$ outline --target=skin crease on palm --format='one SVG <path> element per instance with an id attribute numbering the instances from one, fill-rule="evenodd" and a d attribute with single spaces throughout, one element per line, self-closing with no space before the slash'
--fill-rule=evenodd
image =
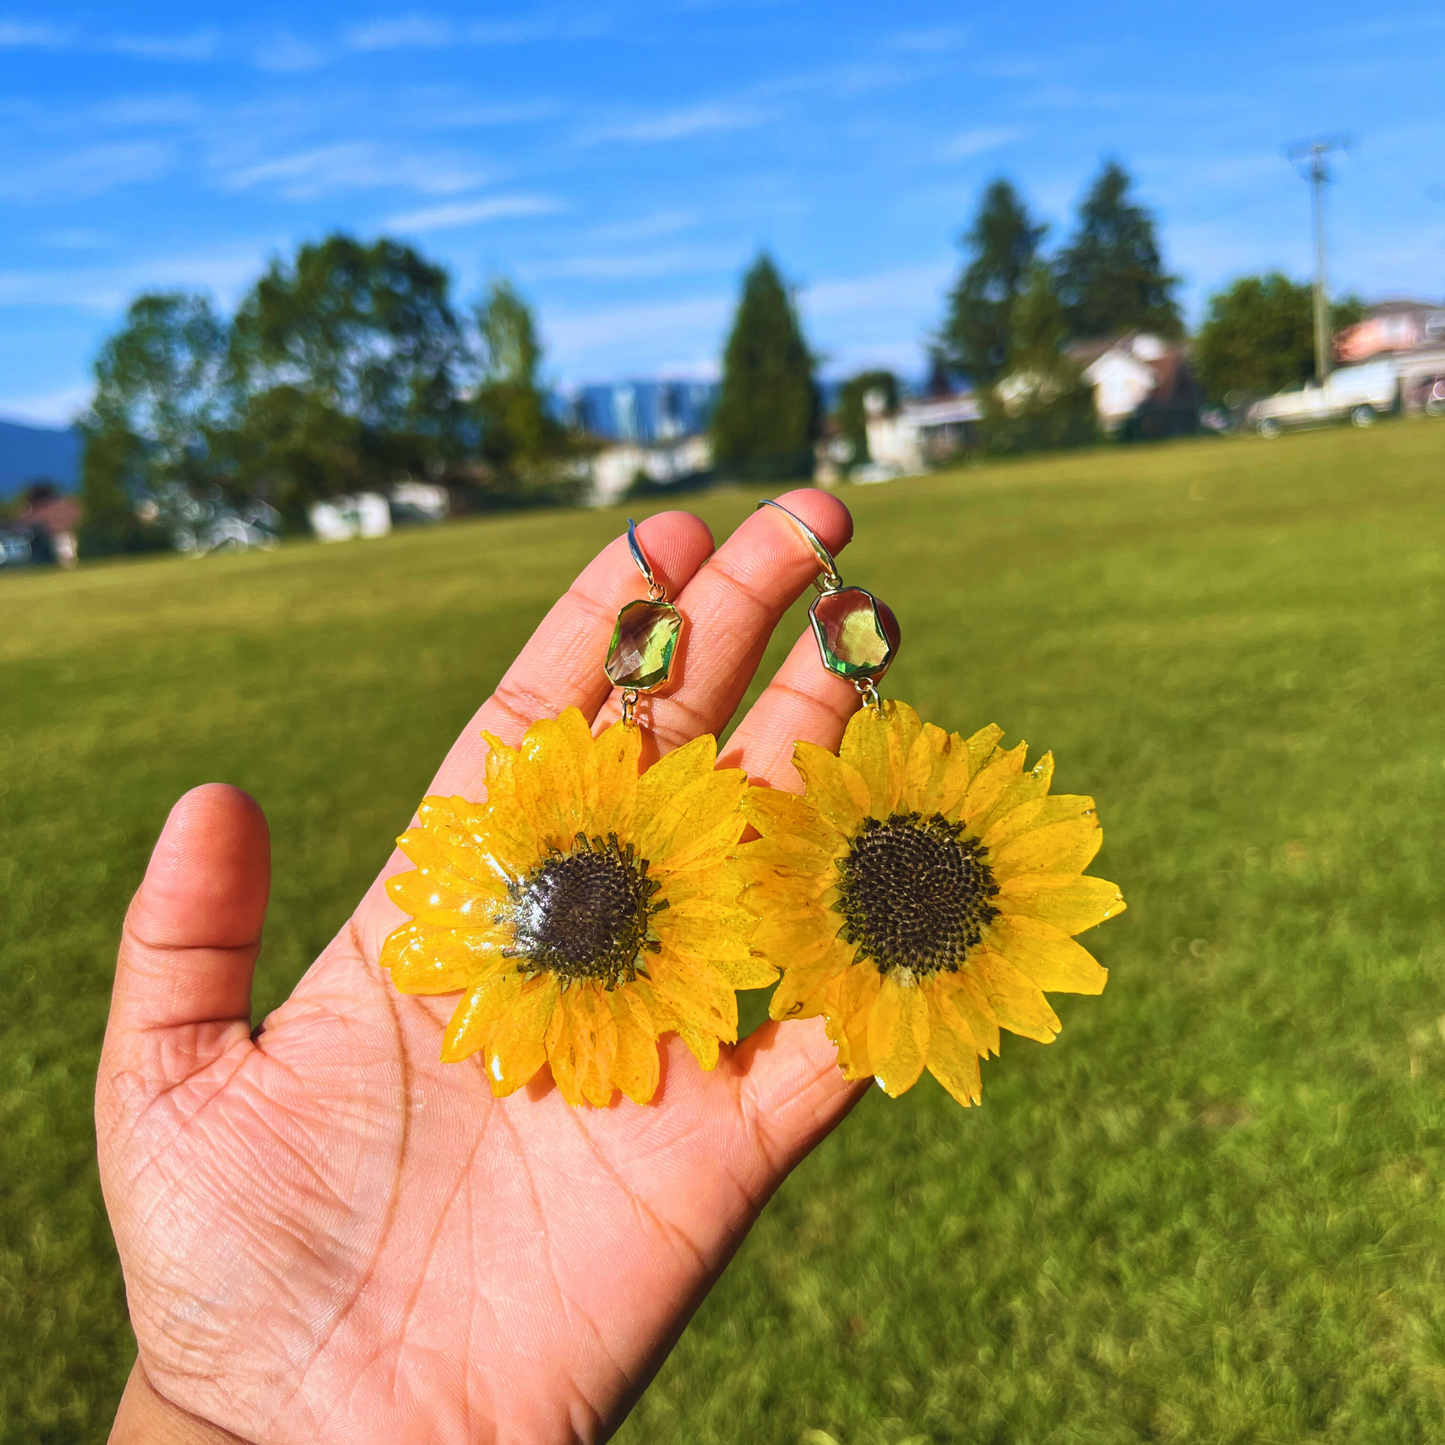
<path id="1" fill-rule="evenodd" d="M 126 919 L 95 1106 L 103 1187 L 140 1352 L 111 1437 L 113 1441 L 396 1442 L 555 1442 L 603 1440 L 623 1419 L 783 1178 L 842 1119 L 867 1085 L 845 1083 L 820 1021 L 765 1025 L 703 1073 L 674 1035 L 662 1041 L 662 1081 L 652 1105 L 569 1108 L 544 1070 L 516 1095 L 493 1099 L 478 1055 L 450 1066 L 439 1061 L 442 1032 L 456 998 L 399 995 L 376 961 L 384 937 L 404 919 L 381 883 L 410 864 L 395 852 L 344 928 L 252 1040 L 249 996 L 270 884 L 269 832 L 258 804 L 232 787 L 205 785 L 175 805 Z M 689 624 L 671 687 L 643 707 L 649 735 L 661 752 L 728 725 L 782 613 L 812 583 L 817 562 L 784 517 L 755 512 L 716 553 L 706 525 L 685 512 L 658 514 L 638 528 L 645 550 Z M 624 537 L 602 550 L 553 609 L 444 760 L 428 792 L 483 797 L 484 727 L 515 746 L 531 721 L 576 705 L 601 728 L 620 712 L 599 665 L 618 607 L 642 594 Z M 811 637 L 804 634 L 719 759 L 778 789 L 802 790 L 791 760 L 795 738 L 835 748 L 859 699 L 852 686 L 821 669 Z M 848 541 L 852 520 L 837 498 L 807 489 L 781 498 L 836 551 Z"/>

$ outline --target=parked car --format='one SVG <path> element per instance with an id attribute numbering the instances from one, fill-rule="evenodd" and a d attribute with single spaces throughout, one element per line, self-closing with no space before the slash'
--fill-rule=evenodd
<path id="1" fill-rule="evenodd" d="M 1390 357 L 1330 373 L 1323 386 L 1307 383 L 1254 403 L 1247 415 L 1248 421 L 1261 436 L 1272 437 L 1287 427 L 1319 426 L 1348 418 L 1356 426 L 1369 426 L 1381 415 L 1387 414 L 1397 407 L 1399 395 L 1398 362 Z"/>
<path id="2" fill-rule="evenodd" d="M 1445 416 L 1445 377 L 1434 377 L 1424 386 L 1423 409 L 1429 416 Z"/>

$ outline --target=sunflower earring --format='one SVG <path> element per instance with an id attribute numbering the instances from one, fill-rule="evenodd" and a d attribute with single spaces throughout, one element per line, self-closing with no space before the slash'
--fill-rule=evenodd
<path id="1" fill-rule="evenodd" d="M 379 958 L 401 993 L 463 993 L 442 1038 L 441 1058 L 452 1063 L 480 1052 L 493 1094 L 507 1095 L 529 1081 L 545 1062 L 568 1103 L 606 1106 L 617 1089 L 638 1104 L 651 1101 L 659 1080 L 658 1037 L 676 1031 L 704 1070 L 716 1066 L 720 1043 L 737 1040 L 736 989 L 766 986 L 777 974 L 747 948 L 753 920 L 739 903 L 740 881 L 724 865 L 746 827 L 739 806 L 747 781 L 742 769 L 715 770 L 717 739 L 706 735 L 670 752 L 640 776 L 641 730 L 636 714 L 639 697 L 667 686 L 683 627 L 682 615 L 657 580 L 629 519 L 628 542 L 649 594 L 620 609 L 603 666 L 609 680 L 622 690 L 623 717 L 595 738 L 578 708 L 532 723 L 516 750 L 487 733 L 486 802 L 428 796 L 398 844 L 416 868 L 388 879 L 387 892 L 413 919 L 388 936 Z"/>
<path id="2" fill-rule="evenodd" d="M 1048 795 L 1054 764 L 1050 753 L 1025 772 L 1026 744 L 1001 748 L 1002 729 L 990 725 L 968 738 L 924 723 L 908 704 L 880 699 L 876 688 L 894 653 L 873 595 L 843 584 L 831 555 L 805 523 L 775 503 L 765 502 L 789 517 L 822 565 L 809 618 L 824 668 L 855 683 L 865 704 L 849 722 L 838 755 L 808 742 L 795 743 L 795 765 L 806 787 L 803 795 L 750 788 L 741 809 L 760 837 L 740 847 L 731 866 L 744 885 L 743 904 L 759 919 L 751 945 L 758 962 L 784 970 L 769 1011 L 778 1020 L 822 1016 L 846 1078 L 874 1078 L 891 1097 L 910 1089 L 926 1067 L 961 1105 L 979 1102 L 979 1060 L 998 1053 L 1001 1028 L 1047 1044 L 1061 1029 L 1044 991 L 1099 994 L 1108 973 L 1071 937 L 1125 910 L 1118 886 L 1083 874 L 1103 838 L 1092 798 Z"/>

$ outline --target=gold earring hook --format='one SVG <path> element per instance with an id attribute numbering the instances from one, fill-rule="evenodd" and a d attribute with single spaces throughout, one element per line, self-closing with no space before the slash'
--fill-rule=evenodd
<path id="1" fill-rule="evenodd" d="M 636 525 L 632 519 L 628 518 L 627 538 L 631 555 L 648 586 L 650 600 L 661 601 L 666 599 L 666 587 L 656 580 L 650 564 L 642 548 L 636 533 Z"/>
<path id="2" fill-rule="evenodd" d="M 814 582 L 820 594 L 826 594 L 842 589 L 843 583 L 833 556 L 817 535 L 803 520 L 776 501 L 763 499 L 758 502 L 756 510 L 766 507 L 774 508 L 792 521 L 806 540 L 823 569 L 822 574 Z"/>

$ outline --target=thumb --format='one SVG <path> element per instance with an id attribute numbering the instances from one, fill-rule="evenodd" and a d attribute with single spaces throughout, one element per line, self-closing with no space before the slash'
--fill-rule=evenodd
<path id="1" fill-rule="evenodd" d="M 211 783 L 188 792 L 173 807 L 124 923 L 106 1039 L 106 1054 L 123 1053 L 122 1067 L 147 1069 L 142 1057 L 154 1060 L 168 1083 L 208 1063 L 241 1036 L 249 1035 L 251 985 L 271 883 L 269 831 L 261 809 L 247 794 L 228 786 Z"/>

